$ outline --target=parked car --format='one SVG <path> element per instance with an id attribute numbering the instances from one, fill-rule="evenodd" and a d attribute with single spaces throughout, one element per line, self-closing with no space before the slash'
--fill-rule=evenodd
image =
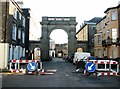
<path id="1" fill-rule="evenodd" d="M 97 60 L 95 56 L 91 56 L 89 57 L 85 57 L 82 59 L 85 63 L 90 60 Z"/>
<path id="2" fill-rule="evenodd" d="M 90 57 L 92 55 L 90 53 L 84 52 L 77 52 L 74 54 L 73 63 L 74 64 L 78 63 L 76 62 L 79 61 L 85 58 L 86 57 Z"/>

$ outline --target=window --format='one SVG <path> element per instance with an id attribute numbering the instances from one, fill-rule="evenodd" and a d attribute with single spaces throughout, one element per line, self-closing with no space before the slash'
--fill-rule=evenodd
<path id="1" fill-rule="evenodd" d="M 92 29 L 95 30 L 96 30 L 96 26 L 92 26 Z"/>
<path id="2" fill-rule="evenodd" d="M 117 16 L 116 18 L 117 14 L 115 10 L 113 11 L 112 12 L 112 20 L 116 20 L 117 18 Z"/>
<path id="3" fill-rule="evenodd" d="M 107 16 L 108 22 L 110 19 L 110 13 L 108 11 Z"/>
<path id="4" fill-rule="evenodd" d="M 117 53 L 118 55 L 118 49 L 119 48 L 115 47 L 113 49 L 113 58 L 117 58 L 118 57 Z"/>
<path id="5" fill-rule="evenodd" d="M 16 18 L 17 20 L 17 9 L 15 7 L 14 12 L 13 16 L 15 20 Z"/>
<path id="6" fill-rule="evenodd" d="M 16 40 L 16 24 L 13 24 L 12 35 L 12 39 L 15 40 Z"/>
<path id="7" fill-rule="evenodd" d="M 98 35 L 98 44 L 101 44 L 101 35 Z"/>
<path id="8" fill-rule="evenodd" d="M 94 36 L 94 44 L 96 44 L 96 36 Z"/>
<path id="9" fill-rule="evenodd" d="M 19 13 L 19 20 L 21 20 L 21 13 Z"/>
<path id="10" fill-rule="evenodd" d="M 25 17 L 23 17 L 23 25 L 25 28 Z"/>
<path id="11" fill-rule="evenodd" d="M 12 48 L 12 59 L 14 59 L 15 47 L 14 45 Z"/>
<path id="12" fill-rule="evenodd" d="M 103 19 L 102 26 L 103 24 L 103 30 L 105 27 L 105 19 Z"/>
<path id="13" fill-rule="evenodd" d="M 106 53 L 106 49 L 104 47 L 104 53 L 103 51 L 104 55 L 103 53 L 104 58 L 106 55 L 107 57 Z"/>
<path id="14" fill-rule="evenodd" d="M 25 41 L 25 34 L 23 30 L 22 35 L 22 43 L 26 42 Z"/>
<path id="15" fill-rule="evenodd" d="M 101 57 L 101 49 L 98 49 L 98 57 L 102 58 Z"/>
<path id="16" fill-rule="evenodd" d="M 21 28 L 19 28 L 18 31 L 18 38 L 21 39 Z"/>
<path id="17" fill-rule="evenodd" d="M 112 30 L 112 42 L 116 42 L 117 36 L 117 30 L 118 29 L 114 28 Z"/>
<path id="18" fill-rule="evenodd" d="M 107 37 L 110 36 L 110 30 L 107 30 Z"/>

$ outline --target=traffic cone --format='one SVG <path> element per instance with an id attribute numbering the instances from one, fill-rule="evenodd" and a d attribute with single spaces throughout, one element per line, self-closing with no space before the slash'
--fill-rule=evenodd
<path id="1" fill-rule="evenodd" d="M 44 75 L 44 69 L 42 69 L 42 73 L 40 74 Z"/>
<path id="2" fill-rule="evenodd" d="M 82 75 L 86 76 L 86 70 L 84 70 L 84 74 Z"/>

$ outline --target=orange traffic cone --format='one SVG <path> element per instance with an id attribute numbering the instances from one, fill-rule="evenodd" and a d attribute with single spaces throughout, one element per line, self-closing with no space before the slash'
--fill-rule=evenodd
<path id="1" fill-rule="evenodd" d="M 84 76 L 86 76 L 86 70 L 84 70 Z"/>
<path id="2" fill-rule="evenodd" d="M 42 73 L 40 74 L 44 75 L 44 69 L 42 69 Z"/>

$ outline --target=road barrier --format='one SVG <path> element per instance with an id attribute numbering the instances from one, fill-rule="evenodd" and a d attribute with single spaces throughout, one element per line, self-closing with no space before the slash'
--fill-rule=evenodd
<path id="1" fill-rule="evenodd" d="M 92 63 L 96 64 L 96 71 L 95 71 L 97 76 L 100 76 L 109 75 L 107 76 L 112 75 L 117 75 L 119 72 L 119 63 L 115 61 L 111 60 L 88 60 L 87 64 L 89 62 L 94 62 Z"/>
<path id="2" fill-rule="evenodd" d="M 39 60 L 11 60 L 10 64 L 9 65 L 9 70 L 13 73 L 26 74 L 35 74 L 35 72 L 39 72 L 42 68 L 42 62 Z M 37 64 L 37 68 L 36 71 L 28 71 L 27 67 L 29 63 L 32 63 L 30 62 L 35 62 Z"/>

